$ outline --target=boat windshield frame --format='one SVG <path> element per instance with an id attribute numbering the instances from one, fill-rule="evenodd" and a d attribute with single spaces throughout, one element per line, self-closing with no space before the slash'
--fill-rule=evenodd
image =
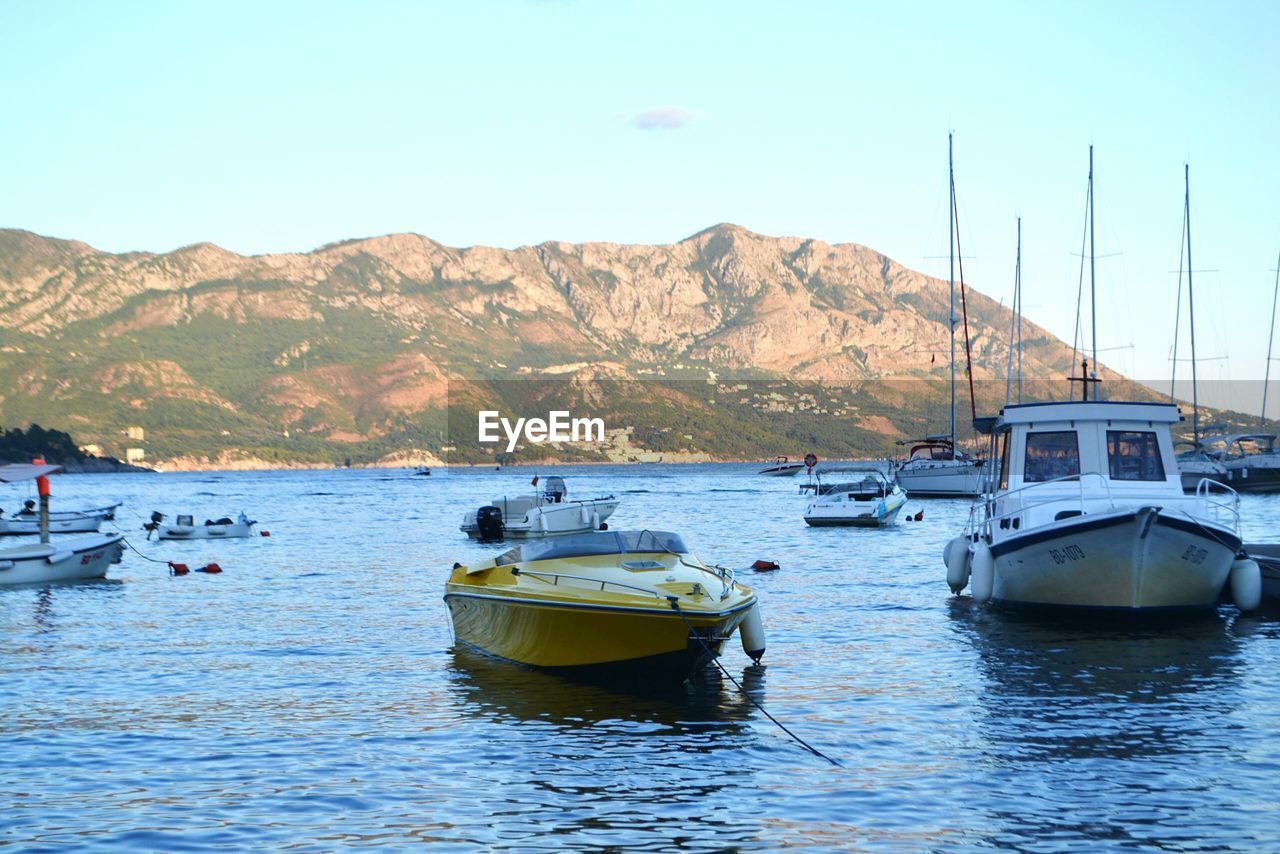
<path id="1" fill-rule="evenodd" d="M 654 553 L 685 554 L 689 553 L 680 535 L 672 532 L 647 530 L 636 531 L 601 531 L 537 540 L 522 544 L 498 556 L 495 560 L 495 565 L 509 565 L 537 561 L 599 556 Z"/>

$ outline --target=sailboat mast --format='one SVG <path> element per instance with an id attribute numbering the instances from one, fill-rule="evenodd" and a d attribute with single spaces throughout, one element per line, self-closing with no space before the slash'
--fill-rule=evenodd
<path id="1" fill-rule="evenodd" d="M 955 408 L 956 386 L 955 363 L 955 200 L 953 157 L 953 135 L 949 131 L 948 138 L 949 205 L 949 287 L 950 293 L 948 322 L 950 333 L 950 409 L 949 440 L 954 444 L 956 436 L 955 425 Z"/>
<path id="2" fill-rule="evenodd" d="M 1187 280 L 1191 350 L 1191 361 L 1193 404 L 1193 440 L 1197 450 L 1199 445 L 1197 380 L 1193 280 L 1192 272 L 1190 210 L 1189 199 L 1189 164 L 1184 164 L 1185 197 L 1184 206 L 1184 217 L 1186 238 Z"/>
<path id="3" fill-rule="evenodd" d="M 1271 316 L 1271 326 L 1269 332 L 1269 338 L 1267 360 L 1264 372 L 1264 384 L 1262 404 L 1260 415 L 1259 428 L 1260 432 L 1265 430 L 1265 422 L 1266 404 L 1270 367 L 1272 359 L 1272 347 L 1274 335 L 1277 299 L 1280 299 L 1280 257 L 1278 255 L 1276 271 L 1276 282 L 1273 294 L 1273 308 Z"/>
<path id="4" fill-rule="evenodd" d="M 1091 334 L 1092 344 L 1092 369 L 1095 376 L 1097 372 L 1096 284 L 1094 223 L 1094 181 L 1093 148 L 1091 143 L 1089 150 L 1089 229 L 1092 330 Z M 1084 377 L 1085 391 L 1084 398 L 1088 399 L 1089 376 Z M 1093 400 L 1098 400 L 1097 388 L 1095 384 Z"/>

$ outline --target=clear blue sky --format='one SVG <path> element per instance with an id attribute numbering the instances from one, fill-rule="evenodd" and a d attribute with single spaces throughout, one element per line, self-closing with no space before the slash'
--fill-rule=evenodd
<path id="1" fill-rule="evenodd" d="M 956 132 L 957 180 L 968 278 L 985 293 L 1006 299 L 1012 283 L 1015 215 L 1024 217 L 1026 314 L 1070 341 L 1089 143 L 1096 145 L 1099 253 L 1118 255 L 1099 261 L 1100 343 L 1112 364 L 1141 378 L 1168 376 L 1182 201 L 1182 163 L 1192 163 L 1194 264 L 1218 271 L 1196 277 L 1201 354 L 1231 358 L 1203 365 L 1209 377 L 1261 377 L 1280 229 L 1280 3 L 635 3 L 547 2 L 189 3 L 6 2 L 0 5 L 0 225 L 82 240 L 107 250 L 166 250 L 205 239 L 242 253 L 297 251 L 347 237 L 413 230 L 452 245 L 516 246 L 550 239 L 671 243 L 716 222 L 731 221 L 758 231 L 866 244 L 918 270 L 945 275 L 946 229 L 946 133 Z"/>

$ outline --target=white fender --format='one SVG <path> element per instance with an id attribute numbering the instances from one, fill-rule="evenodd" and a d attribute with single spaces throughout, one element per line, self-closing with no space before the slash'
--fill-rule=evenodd
<path id="1" fill-rule="evenodd" d="M 757 601 L 748 611 L 746 616 L 739 626 L 739 634 L 744 651 L 754 662 L 758 664 L 766 649 L 766 642 L 765 633 L 760 613 L 760 607 Z"/>
<path id="2" fill-rule="evenodd" d="M 1233 601 L 1242 612 L 1249 612 L 1258 608 L 1261 601 L 1261 574 L 1259 565 L 1252 559 L 1245 558 L 1235 560 L 1231 566 L 1229 578 Z"/>
<path id="3" fill-rule="evenodd" d="M 587 525 L 591 519 L 590 511 L 587 505 L 584 504 L 580 506 L 580 524 Z"/>
<path id="4" fill-rule="evenodd" d="M 952 593 L 959 594 L 969 582 L 972 559 L 969 540 L 966 536 L 960 535 L 950 540 L 944 549 L 944 562 L 947 572 L 947 581 Z"/>
<path id="5" fill-rule="evenodd" d="M 601 522 L 600 521 L 598 509 L 593 508 L 591 515 L 591 526 L 593 530 L 599 530 Z"/>
<path id="6" fill-rule="evenodd" d="M 980 541 L 974 545 L 972 553 L 970 587 L 973 600 L 979 604 L 984 604 L 989 601 L 993 593 L 994 581 L 994 559 L 989 545 Z"/>

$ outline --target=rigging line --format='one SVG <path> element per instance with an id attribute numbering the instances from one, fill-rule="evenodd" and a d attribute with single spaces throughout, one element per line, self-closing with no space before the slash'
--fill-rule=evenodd
<path id="1" fill-rule="evenodd" d="M 1091 143 L 1089 150 L 1089 237 L 1090 259 L 1091 307 L 1091 326 L 1092 366 L 1094 376 L 1098 374 L 1097 355 L 1097 341 L 1096 282 L 1096 260 L 1095 217 L 1096 199 L 1094 183 L 1093 147 Z M 1088 377 L 1084 377 L 1085 397 L 1088 400 Z M 1094 400 L 1098 400 L 1098 388 L 1095 383 L 1094 390 Z"/>
<path id="2" fill-rule="evenodd" d="M 1175 313 L 1175 330 L 1172 354 L 1172 360 L 1174 365 L 1171 375 L 1170 402 L 1176 402 L 1176 369 L 1178 358 L 1178 353 L 1180 326 L 1180 315 L 1182 295 L 1182 278 L 1183 274 L 1186 233 L 1186 220 L 1184 216 L 1182 223 L 1182 231 L 1179 244 L 1179 267 L 1177 273 L 1178 277 L 1177 298 Z"/>
<path id="3" fill-rule="evenodd" d="M 1269 376 L 1272 359 L 1272 347 L 1274 336 L 1276 309 L 1277 300 L 1280 300 L 1280 257 L 1278 257 L 1276 272 L 1276 281 L 1273 294 L 1273 301 L 1266 367 L 1264 374 L 1264 380 L 1262 406 L 1260 413 L 1259 430 L 1265 429 L 1265 420 L 1267 391 L 1269 383 Z"/>
<path id="4" fill-rule="evenodd" d="M 721 671 L 756 708 L 785 733 L 805 749 L 835 766 L 841 767 L 841 763 L 811 745 L 797 734 L 793 732 L 763 707 L 720 662 L 718 657 L 710 648 L 689 622 L 674 596 L 668 596 L 668 601 L 673 609 L 681 618 L 690 632 L 691 637 L 695 638 Z"/>
<path id="5" fill-rule="evenodd" d="M 1017 312 L 1021 241 L 1021 217 L 1017 217 L 1017 244 L 1014 283 L 1014 291 L 1011 304 L 1012 312 L 1010 322 L 1009 346 L 1007 362 L 1005 397 L 1004 401 L 1005 407 L 1009 405 L 1012 391 L 1014 362 L 1014 350 L 1017 331 Z"/>
<path id="6" fill-rule="evenodd" d="M 970 338 L 967 311 L 966 291 L 963 272 L 963 261 L 961 260 L 958 267 L 964 330 L 964 340 L 966 360 L 966 371 L 970 396 L 971 408 L 971 419 L 976 419 L 976 405 L 970 343 Z M 951 179 L 952 204 L 955 232 L 956 251 L 960 252 L 960 236 L 958 220 L 958 207 L 955 202 L 954 174 Z"/>
<path id="7" fill-rule="evenodd" d="M 1081 249 L 1079 254 L 1080 260 L 1077 294 L 1076 318 L 1073 339 L 1073 349 L 1070 368 L 1070 377 L 1074 378 L 1074 373 L 1078 353 L 1083 349 L 1082 312 L 1083 284 L 1085 249 L 1087 235 L 1089 196 L 1087 191 L 1085 203 L 1085 214 L 1083 220 Z"/>
<path id="8" fill-rule="evenodd" d="M 1185 188 L 1185 227 L 1186 239 L 1187 283 L 1191 356 L 1193 411 L 1193 441 L 1199 443 L 1199 423 L 1195 335 L 1194 302 L 1191 249 L 1192 244 L 1191 237 L 1189 189 L 1189 164 L 1184 164 Z"/>

